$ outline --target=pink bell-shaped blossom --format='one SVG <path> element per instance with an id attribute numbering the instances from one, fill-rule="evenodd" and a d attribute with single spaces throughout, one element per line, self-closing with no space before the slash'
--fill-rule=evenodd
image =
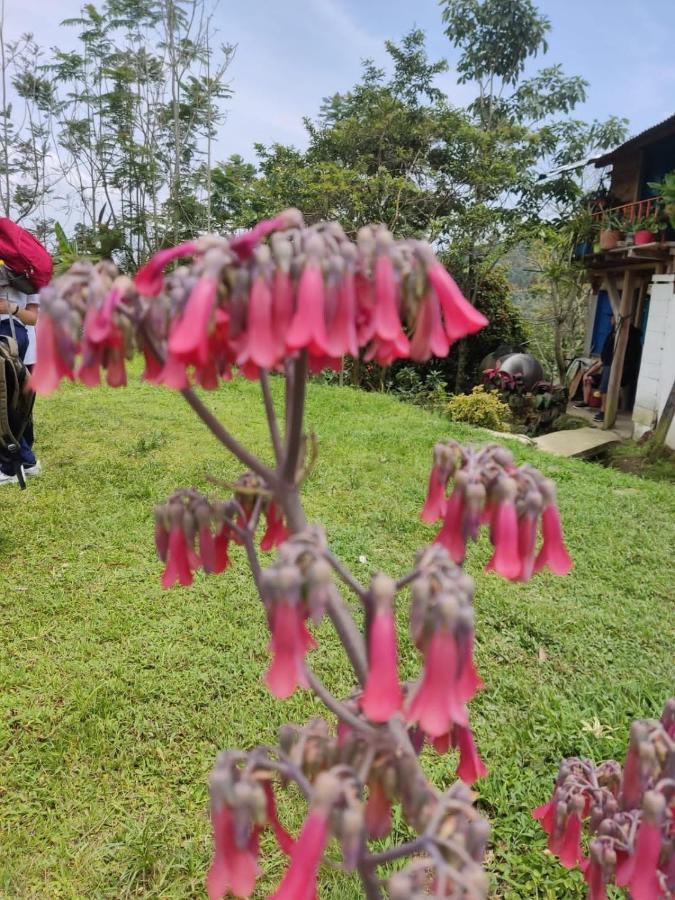
<path id="1" fill-rule="evenodd" d="M 305 266 L 299 281 L 297 296 L 297 308 L 286 337 L 286 348 L 291 351 L 306 348 L 312 356 L 329 356 L 324 313 L 324 285 L 322 272 L 318 261 L 310 258 Z"/>
<path id="2" fill-rule="evenodd" d="M 100 309 L 90 307 L 91 315 L 88 313 L 85 319 L 83 335 L 85 340 L 95 345 L 115 345 L 119 339 L 119 333 L 114 323 L 114 313 L 122 298 L 123 291 L 118 287 L 113 287 L 105 297 Z"/>
<path id="3" fill-rule="evenodd" d="M 457 697 L 458 659 L 456 641 L 453 633 L 444 628 L 439 628 L 432 635 L 426 649 L 423 677 L 414 693 L 406 714 L 406 719 L 413 723 L 418 722 L 423 731 L 433 738 L 441 736 L 449 732 L 453 724 L 468 726 L 468 717 L 465 708 Z"/>
<path id="4" fill-rule="evenodd" d="M 443 327 L 438 299 L 435 294 L 430 293 L 423 301 L 419 311 L 415 331 L 410 344 L 410 358 L 418 362 L 427 362 L 433 355 L 443 359 L 448 354 L 449 343 Z"/>
<path id="5" fill-rule="evenodd" d="M 559 834 L 555 829 L 549 839 L 549 850 L 558 856 L 562 865 L 567 868 L 573 868 L 582 863 L 584 859 L 581 847 L 581 820 L 579 815 L 574 812 L 567 816 Z"/>
<path id="6" fill-rule="evenodd" d="M 474 333 L 485 327 L 489 322 L 481 313 L 466 300 L 457 284 L 441 263 L 436 260 L 427 267 L 427 276 L 440 302 L 445 320 L 446 335 L 451 343 L 461 338 Z"/>
<path id="7" fill-rule="evenodd" d="M 229 545 L 231 538 L 231 530 L 225 522 L 216 533 L 214 540 L 214 557 L 213 570 L 214 574 L 218 574 L 224 571 L 228 566 L 230 561 L 228 553 Z"/>
<path id="8" fill-rule="evenodd" d="M 518 553 L 520 561 L 520 567 L 519 580 L 525 582 L 529 580 L 534 571 L 537 528 L 537 518 L 526 511 L 518 521 Z"/>
<path id="9" fill-rule="evenodd" d="M 554 502 L 546 506 L 542 512 L 542 525 L 543 543 L 536 560 L 534 570 L 538 572 L 546 565 L 555 574 L 562 576 L 568 574 L 572 567 L 573 563 L 565 546 L 563 538 L 559 512 Z"/>
<path id="10" fill-rule="evenodd" d="M 48 314 L 39 317 L 36 330 L 37 340 L 40 350 L 36 364 L 30 377 L 30 388 L 38 394 L 48 394 L 56 390 L 64 377 L 73 381 L 74 375 L 71 368 L 64 359 L 60 351 L 62 347 L 66 342 L 65 337 L 60 334 L 58 326 Z"/>
<path id="11" fill-rule="evenodd" d="M 285 526 L 283 516 L 274 501 L 270 501 L 266 512 L 267 528 L 261 540 L 260 547 L 263 551 L 268 551 L 279 546 L 288 539 L 289 533 Z"/>
<path id="12" fill-rule="evenodd" d="M 460 702 L 467 703 L 474 697 L 477 691 L 484 689 L 484 683 L 476 671 L 473 654 L 474 635 L 472 631 L 463 633 L 457 640 L 460 662 L 460 670 L 457 685 L 457 695 Z"/>
<path id="13" fill-rule="evenodd" d="M 270 616 L 272 634 L 269 646 L 273 659 L 265 678 L 266 683 L 273 694 L 280 699 L 284 699 L 291 695 L 298 686 L 307 687 L 307 683 L 304 667 L 305 656 L 316 644 L 306 627 L 297 604 L 282 600 L 275 604 Z"/>
<path id="14" fill-rule="evenodd" d="M 398 291 L 393 264 L 388 254 L 384 253 L 378 255 L 375 265 L 375 297 L 374 320 L 374 333 L 383 341 L 394 341 L 401 330 L 401 325 L 397 305 L 397 297 Z"/>
<path id="15" fill-rule="evenodd" d="M 274 231 L 281 230 L 289 227 L 302 225 L 302 217 L 298 210 L 288 209 L 276 217 L 264 220 L 258 223 L 250 230 L 234 237 L 229 242 L 230 249 L 236 253 L 240 260 L 245 261 L 249 259 L 260 242 Z"/>
<path id="16" fill-rule="evenodd" d="M 369 667 L 365 686 L 361 697 L 360 704 L 363 711 L 370 720 L 378 723 L 385 722 L 401 708 L 402 696 L 398 675 L 398 661 L 395 624 L 391 601 L 387 599 L 379 602 L 370 626 L 368 644 Z"/>
<path id="17" fill-rule="evenodd" d="M 487 770 L 477 751 L 471 729 L 466 726 L 455 725 L 453 731 L 453 745 L 459 750 L 460 758 L 456 773 L 457 777 L 470 786 L 479 778 L 485 777 Z"/>
<path id="18" fill-rule="evenodd" d="M 193 579 L 190 565 L 187 540 L 183 531 L 179 526 L 175 525 L 170 528 L 165 569 L 161 581 L 163 587 L 168 588 L 177 582 L 184 586 L 188 586 L 192 584 Z"/>
<path id="19" fill-rule="evenodd" d="M 379 778 L 371 776 L 368 782 L 368 799 L 365 812 L 365 823 L 368 834 L 371 839 L 380 839 L 385 837 L 391 829 L 391 802 Z"/>
<path id="20" fill-rule="evenodd" d="M 164 365 L 157 382 L 173 390 L 182 390 L 188 387 L 188 381 L 185 370 L 185 363 L 181 361 L 172 353 L 168 351 Z"/>
<path id="21" fill-rule="evenodd" d="M 329 834 L 327 817 L 321 809 L 312 809 L 308 815 L 290 854 L 290 864 L 280 884 L 269 900 L 314 900 L 316 893 L 316 882 L 318 871 Z"/>
<path id="22" fill-rule="evenodd" d="M 246 345 L 238 360 L 240 364 L 250 358 L 257 366 L 267 369 L 272 369 L 278 360 L 280 348 L 278 340 L 274 333 L 272 315 L 272 293 L 266 279 L 260 275 L 254 279 L 251 287 L 248 310 L 247 331 Z"/>
<path id="23" fill-rule="evenodd" d="M 519 554 L 518 539 L 518 522 L 515 504 L 508 499 L 495 505 L 491 526 L 491 535 L 495 552 L 486 566 L 486 571 L 494 570 L 503 577 L 512 580 L 518 579 L 522 568 Z"/>
<path id="24" fill-rule="evenodd" d="M 263 782 L 266 799 L 266 810 L 267 822 L 271 826 L 279 847 L 288 856 L 291 852 L 295 841 L 282 825 L 278 818 L 273 787 L 268 781 Z"/>
<path id="25" fill-rule="evenodd" d="M 198 533 L 199 545 L 199 553 L 203 570 L 207 573 L 215 573 L 216 569 L 215 539 L 207 523 L 200 526 Z"/>
<path id="26" fill-rule="evenodd" d="M 461 492 L 455 488 L 447 501 L 445 515 L 441 529 L 433 542 L 438 543 L 445 547 L 453 561 L 459 565 L 463 564 L 466 554 L 466 540 L 463 530 L 464 501 Z"/>
<path id="27" fill-rule="evenodd" d="M 624 762 L 621 797 L 621 804 L 624 809 L 634 809 L 640 806 L 644 788 L 644 782 L 638 744 L 631 735 L 631 738 Z"/>
<path id="28" fill-rule="evenodd" d="M 293 317 L 293 285 L 288 271 L 278 266 L 274 273 L 272 297 L 272 309 L 273 329 L 280 342 L 282 349 L 285 345 L 285 337 Z"/>
<path id="29" fill-rule="evenodd" d="M 155 522 L 155 546 L 158 557 L 162 562 L 166 562 L 169 546 L 169 533 L 164 526 L 163 522 L 158 518 Z"/>
<path id="30" fill-rule="evenodd" d="M 109 386 L 114 388 L 127 386 L 127 376 L 123 348 L 120 346 L 114 346 L 107 349 L 105 354 L 106 376 L 106 381 Z"/>
<path id="31" fill-rule="evenodd" d="M 594 858 L 590 857 L 583 861 L 581 865 L 585 880 L 588 886 L 588 900 L 607 900 L 606 886 L 602 867 Z"/>
<path id="32" fill-rule="evenodd" d="M 354 279 L 352 272 L 347 272 L 338 284 L 336 310 L 327 333 L 328 352 L 332 356 L 337 358 L 347 355 L 358 356 L 358 340 L 356 328 L 356 305 Z"/>
<path id="33" fill-rule="evenodd" d="M 145 362 L 145 367 L 141 377 L 143 381 L 153 384 L 159 384 L 163 367 L 162 363 L 158 360 L 154 353 L 148 348 L 144 346 L 143 351 Z"/>
<path id="34" fill-rule="evenodd" d="M 221 900 L 230 892 L 237 898 L 247 898 L 251 896 L 261 871 L 257 863 L 258 847 L 257 832 L 253 831 L 246 847 L 242 849 L 236 845 L 234 821 L 231 811 L 224 805 L 219 808 L 211 810 L 211 814 L 214 842 L 214 854 L 212 863 L 207 876 L 207 889 L 209 900 Z"/>
<path id="35" fill-rule="evenodd" d="M 182 315 L 169 337 L 168 352 L 186 365 L 202 366 L 207 364 L 209 357 L 209 331 L 210 321 L 217 301 L 218 287 L 217 282 L 212 275 L 204 275 L 197 282 L 191 292 Z"/>
<path id="36" fill-rule="evenodd" d="M 556 798 L 554 793 L 553 797 L 546 803 L 535 808 L 532 812 L 532 816 L 540 822 L 541 826 L 548 836 L 552 835 L 555 827 Z"/>
<path id="37" fill-rule="evenodd" d="M 657 871 L 662 841 L 661 829 L 644 814 L 636 835 L 634 855 L 634 866 L 629 883 L 630 892 L 632 900 L 659 900 L 663 895 L 659 885 Z"/>
<path id="38" fill-rule="evenodd" d="M 448 473 L 443 471 L 438 465 L 434 464 L 430 472 L 428 488 L 426 499 L 420 517 L 423 522 L 432 523 L 443 518 L 446 512 L 447 502 L 445 494 L 448 480 Z"/>
<path id="39" fill-rule="evenodd" d="M 195 242 L 188 241 L 171 248 L 158 251 L 151 258 L 136 274 L 134 282 L 139 292 L 145 296 L 152 297 L 157 296 L 162 290 L 164 279 L 164 271 L 169 264 L 180 257 L 190 256 L 195 253 Z"/>
<path id="40" fill-rule="evenodd" d="M 379 365 L 388 366 L 398 359 L 404 359 L 409 357 L 410 349 L 409 340 L 401 328 L 393 340 L 383 340 L 376 335 L 373 339 L 371 344 L 364 356 L 365 361 L 375 360 Z"/>

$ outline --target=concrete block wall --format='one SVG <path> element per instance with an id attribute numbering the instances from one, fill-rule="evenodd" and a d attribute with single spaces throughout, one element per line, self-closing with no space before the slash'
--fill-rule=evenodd
<path id="1" fill-rule="evenodd" d="M 652 281 L 649 310 L 633 413 L 634 435 L 636 439 L 652 428 L 663 410 L 675 376 L 675 274 L 654 275 Z M 667 444 L 675 450 L 675 420 L 667 436 Z"/>

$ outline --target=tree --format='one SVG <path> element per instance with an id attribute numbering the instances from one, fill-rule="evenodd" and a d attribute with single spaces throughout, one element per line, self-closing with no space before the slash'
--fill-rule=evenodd
<path id="1" fill-rule="evenodd" d="M 51 135 L 49 130 L 56 107 L 54 93 L 50 81 L 41 71 L 42 52 L 31 35 L 26 34 L 16 41 L 7 41 L 5 35 L 5 7 L 4 0 L 0 3 L 0 64 L 1 68 L 0 93 L 0 203 L 4 216 L 19 222 L 32 218 L 41 234 L 47 229 L 47 201 L 58 180 L 50 164 Z"/>

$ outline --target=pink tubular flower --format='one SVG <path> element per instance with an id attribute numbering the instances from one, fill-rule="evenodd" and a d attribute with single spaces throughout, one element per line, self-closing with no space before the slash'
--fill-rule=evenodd
<path id="1" fill-rule="evenodd" d="M 143 351 L 145 362 L 145 367 L 141 377 L 143 381 L 153 384 L 159 384 L 163 366 L 152 351 L 148 348 L 144 346 Z"/>
<path id="2" fill-rule="evenodd" d="M 345 355 L 358 356 L 358 341 L 356 329 L 356 305 L 354 279 L 352 272 L 347 272 L 338 285 L 336 311 L 327 334 L 328 352 L 334 357 L 338 358 Z"/>
<path id="3" fill-rule="evenodd" d="M 188 380 L 185 371 L 185 363 L 181 362 L 174 354 L 168 351 L 165 363 L 158 378 L 158 383 L 175 390 L 182 390 L 188 386 Z"/>
<path id="4" fill-rule="evenodd" d="M 542 522 L 543 544 L 535 562 L 534 571 L 538 572 L 547 565 L 552 572 L 561 576 L 569 573 L 573 563 L 565 546 L 563 538 L 559 512 L 555 503 L 551 503 L 542 510 Z"/>
<path id="5" fill-rule="evenodd" d="M 536 539 L 537 529 L 537 518 L 526 511 L 518 521 L 518 550 L 520 561 L 520 567 L 519 580 L 524 582 L 528 581 L 534 572 Z"/>
<path id="6" fill-rule="evenodd" d="M 453 724 L 468 726 L 468 717 L 465 708 L 457 697 L 458 667 L 458 657 L 455 637 L 449 630 L 439 628 L 432 636 L 427 646 L 423 675 L 406 712 L 406 719 L 410 722 L 418 722 L 423 731 L 434 738 L 447 734 Z"/>
<path id="7" fill-rule="evenodd" d="M 231 537 L 231 531 L 227 524 L 224 523 L 216 534 L 214 540 L 214 565 L 213 572 L 216 574 L 223 572 L 229 565 L 229 559 L 228 550 Z"/>
<path id="8" fill-rule="evenodd" d="M 459 750 L 460 758 L 456 773 L 457 777 L 467 784 L 471 785 L 479 778 L 485 777 L 487 770 L 477 751 L 471 730 L 468 726 L 454 725 L 452 739 L 453 745 Z"/>
<path id="9" fill-rule="evenodd" d="M 216 569 L 216 562 L 215 541 L 208 524 L 203 524 L 199 529 L 198 535 L 199 539 L 199 551 L 203 570 L 207 573 L 215 573 Z"/>
<path id="10" fill-rule="evenodd" d="M 573 812 L 567 816 L 564 825 L 558 835 L 555 829 L 549 838 L 549 850 L 558 856 L 560 861 L 563 866 L 570 869 L 582 863 L 584 859 L 581 847 L 581 820 L 579 815 Z"/>
<path id="11" fill-rule="evenodd" d="M 217 281 L 210 275 L 204 275 L 198 281 L 191 292 L 182 315 L 169 337 L 168 352 L 186 365 L 205 366 L 209 359 L 209 327 L 212 314 L 216 304 L 218 289 Z"/>
<path id="12" fill-rule="evenodd" d="M 73 381 L 74 375 L 71 368 L 62 357 L 61 346 L 65 341 L 53 319 L 48 315 L 39 316 L 36 333 L 40 350 L 38 358 L 30 378 L 30 388 L 38 394 L 48 394 L 57 389 L 62 379 L 67 378 Z"/>
<path id="13" fill-rule="evenodd" d="M 402 695 L 398 677 L 398 662 L 395 624 L 391 602 L 381 602 L 376 610 L 370 627 L 369 638 L 369 666 L 367 679 L 360 702 L 362 710 L 371 721 L 379 723 L 387 721 L 401 707 Z"/>
<path id="14" fill-rule="evenodd" d="M 424 300 L 420 308 L 414 334 L 410 346 L 410 358 L 419 362 L 426 362 L 432 355 L 443 359 L 447 354 L 450 346 L 443 327 L 438 299 L 435 294 L 430 293 Z"/>
<path id="15" fill-rule="evenodd" d="M 189 550 L 185 534 L 179 526 L 174 525 L 171 529 L 169 535 L 165 569 L 161 581 L 163 587 L 168 588 L 177 582 L 184 586 L 190 586 L 193 580 L 189 557 Z"/>
<path id="16" fill-rule="evenodd" d="M 430 474 L 427 495 L 424 506 L 420 515 L 421 520 L 426 523 L 432 523 L 444 517 L 446 510 L 447 503 L 445 493 L 449 475 L 443 472 L 439 466 L 435 464 L 432 467 Z"/>
<path id="17" fill-rule="evenodd" d="M 279 546 L 288 539 L 289 533 L 285 526 L 283 517 L 274 501 L 270 501 L 269 505 L 266 512 L 267 526 L 266 530 L 261 540 L 260 547 L 263 551 L 268 551 Z"/>
<path id="18" fill-rule="evenodd" d="M 372 776 L 368 782 L 368 799 L 365 812 L 365 822 L 368 834 L 371 839 L 381 839 L 389 833 L 391 826 L 391 802 L 385 791 L 380 779 Z"/>
<path id="19" fill-rule="evenodd" d="M 555 793 L 548 802 L 537 807 L 532 812 L 532 816 L 540 822 L 541 826 L 548 836 L 552 835 L 555 825 L 555 820 L 556 800 Z"/>
<path id="20" fill-rule="evenodd" d="M 496 506 L 493 515 L 491 532 L 494 549 L 494 553 L 486 567 L 486 571 L 493 570 L 509 580 L 515 580 L 520 576 L 522 569 L 519 553 L 518 540 L 519 536 L 517 514 L 515 504 L 507 499 Z"/>
<path id="21" fill-rule="evenodd" d="M 288 209 L 278 216 L 260 222 L 248 231 L 231 239 L 229 243 L 230 249 L 234 251 L 242 262 L 249 259 L 258 244 L 272 232 L 293 226 L 302 224 L 302 216 L 297 210 Z"/>
<path id="22" fill-rule="evenodd" d="M 466 539 L 464 535 L 462 522 L 464 510 L 464 501 L 461 493 L 455 488 L 447 501 L 444 522 L 433 543 L 438 543 L 445 547 L 453 561 L 460 566 L 463 562 L 466 554 Z"/>
<path id="23" fill-rule="evenodd" d="M 149 297 L 157 296 L 161 292 L 163 285 L 165 268 L 178 257 L 194 255 L 196 247 L 194 241 L 189 241 L 170 248 L 158 251 L 135 275 L 134 282 L 140 293 Z"/>
<path id="24" fill-rule="evenodd" d="M 275 604 L 271 614 L 271 625 L 272 635 L 268 649 L 273 653 L 273 660 L 265 677 L 265 681 L 271 692 L 279 699 L 284 699 L 291 695 L 298 686 L 307 687 L 307 683 L 304 668 L 304 660 L 308 651 L 317 645 L 305 626 L 298 606 L 282 599 Z"/>
<path id="25" fill-rule="evenodd" d="M 476 671 L 473 654 L 474 633 L 470 631 L 461 633 L 457 640 L 460 662 L 460 672 L 457 687 L 457 695 L 460 703 L 467 703 L 474 697 L 476 692 L 484 688 L 484 683 Z"/>
<path id="26" fill-rule="evenodd" d="M 644 815 L 638 829 L 635 845 L 634 858 L 634 866 L 629 884 L 630 892 L 632 900 L 658 900 L 662 895 L 657 874 L 657 870 L 662 841 L 661 829 Z"/>
<path id="27" fill-rule="evenodd" d="M 378 255 L 375 266 L 375 295 L 374 324 L 375 334 L 383 341 L 393 342 L 401 330 L 401 325 L 397 305 L 397 288 L 394 268 L 388 254 L 383 253 Z"/>
<path id="28" fill-rule="evenodd" d="M 441 304 L 445 320 L 446 335 L 451 343 L 463 337 L 477 332 L 488 324 L 488 320 L 474 307 L 466 300 L 457 284 L 439 261 L 433 261 L 427 269 L 427 276 Z"/>
<path id="29" fill-rule="evenodd" d="M 322 810 L 314 809 L 308 815 L 298 838 L 290 854 L 290 864 L 280 884 L 269 900 L 313 900 L 316 894 L 316 881 L 319 867 L 329 834 L 327 816 Z"/>
<path id="30" fill-rule="evenodd" d="M 104 356 L 106 371 L 106 381 L 109 386 L 114 388 L 126 386 L 127 379 L 123 348 L 120 346 L 113 346 L 106 350 Z"/>
<path id="31" fill-rule="evenodd" d="M 602 866 L 595 860 L 591 856 L 582 862 L 581 867 L 584 874 L 584 879 L 588 886 L 588 900 L 607 900 L 606 888 L 603 873 Z"/>
<path id="32" fill-rule="evenodd" d="M 312 356 L 329 356 L 328 343 L 325 325 L 323 276 L 318 261 L 310 259 L 305 266 L 299 281 L 297 308 L 286 337 L 286 346 L 289 351 L 307 348 Z"/>
<path id="33" fill-rule="evenodd" d="M 281 349 L 278 339 L 273 330 L 272 311 L 272 295 L 270 287 L 265 278 L 260 275 L 253 280 L 249 297 L 246 345 L 239 357 L 238 362 L 243 363 L 249 358 L 261 368 L 270 369 L 277 363 Z"/>
<path id="34" fill-rule="evenodd" d="M 281 824 L 278 818 L 273 787 L 267 780 L 263 783 L 266 799 L 266 811 L 267 821 L 272 829 L 280 849 L 288 856 L 291 852 L 295 842 L 291 836 Z"/>
<path id="35" fill-rule="evenodd" d="M 236 842 L 233 816 L 228 807 L 223 805 L 219 808 L 211 810 L 211 814 L 214 842 L 214 854 L 212 863 L 207 876 L 207 889 L 209 900 L 222 900 L 230 890 L 236 898 L 249 898 L 255 889 L 256 880 L 262 872 L 257 864 L 258 846 L 257 832 L 253 831 L 245 848 L 238 847 Z"/>

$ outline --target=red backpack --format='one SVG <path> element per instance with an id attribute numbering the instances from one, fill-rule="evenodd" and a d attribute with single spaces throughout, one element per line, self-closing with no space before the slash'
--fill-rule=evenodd
<path id="1" fill-rule="evenodd" d="M 15 286 L 25 293 L 35 293 L 48 284 L 51 279 L 53 271 L 53 262 L 48 252 L 38 240 L 30 233 L 9 219 L 0 217 L 0 258 L 16 278 Z"/>

